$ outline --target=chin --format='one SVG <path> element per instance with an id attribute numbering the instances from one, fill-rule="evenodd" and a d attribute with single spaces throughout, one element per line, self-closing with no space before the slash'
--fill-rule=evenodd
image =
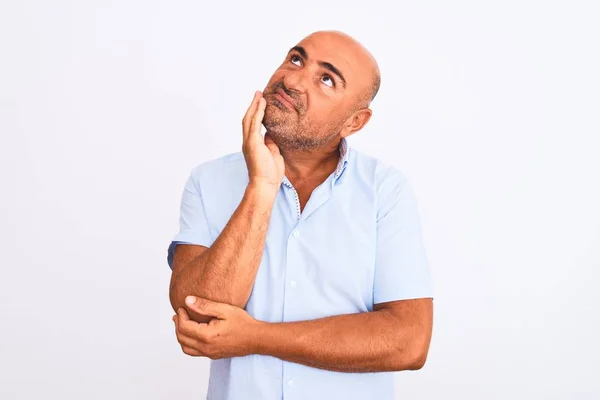
<path id="1" fill-rule="evenodd" d="M 279 109 L 276 105 L 272 105 L 268 104 L 265 110 L 265 113 L 263 119 L 263 124 L 267 130 L 272 131 L 286 131 L 294 128 L 296 124 L 296 120 L 292 116 L 285 112 Z"/>
<path id="2" fill-rule="evenodd" d="M 271 124 L 263 122 L 263 123 L 269 135 L 280 149 L 288 149 L 295 146 L 292 145 L 293 141 L 290 139 L 294 136 L 292 128 L 291 130 L 289 125 L 281 124 Z"/>

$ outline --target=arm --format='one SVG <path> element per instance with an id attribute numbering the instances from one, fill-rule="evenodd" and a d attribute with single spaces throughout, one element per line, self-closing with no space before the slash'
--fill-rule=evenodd
<path id="1" fill-rule="evenodd" d="M 334 316 L 309 321 L 274 323 L 257 321 L 240 308 L 207 300 L 191 302 L 185 306 L 190 309 L 219 319 L 214 323 L 198 324 L 188 320 L 185 308 L 181 310 L 181 315 L 176 319 L 178 339 L 186 353 L 195 356 L 206 356 L 213 359 L 258 354 L 267 355 L 317 368 L 346 372 L 390 371 L 422 368 L 426 360 L 432 335 L 433 315 L 432 286 L 422 241 L 415 201 L 409 184 L 397 174 L 388 174 L 383 177 L 384 183 L 380 189 L 381 205 L 378 215 L 377 248 L 373 294 L 374 305 L 372 312 Z"/>
<path id="2" fill-rule="evenodd" d="M 173 272 L 170 285 L 170 300 L 174 311 L 183 306 L 186 295 L 193 295 L 245 308 L 253 287 L 257 271 L 261 260 L 272 209 L 284 174 L 284 161 L 276 145 L 267 133 L 263 138 L 260 131 L 266 103 L 261 93 L 257 92 L 243 120 L 243 144 L 242 148 L 248 171 L 249 183 L 242 200 L 223 230 L 210 248 L 196 245 L 177 245 L 173 259 Z M 195 237 L 207 237 L 208 225 L 205 217 L 200 192 L 191 185 L 190 189 L 185 191 L 182 203 L 182 221 L 186 231 L 203 232 L 203 235 L 195 235 Z M 191 315 L 198 322 L 208 322 L 210 318 L 200 315 Z"/>
<path id="3" fill-rule="evenodd" d="M 431 340 L 433 319 L 432 286 L 421 234 L 417 205 L 410 185 L 403 175 L 390 168 L 384 168 L 376 174 L 379 204 L 377 219 L 377 249 L 373 290 L 374 312 L 336 316 L 309 321 L 262 325 L 264 330 L 259 338 L 258 349 L 261 353 L 319 368 L 348 372 L 355 371 L 361 372 L 418 369 L 424 365 Z"/>
<path id="4" fill-rule="evenodd" d="M 308 321 L 268 324 L 262 324 L 258 333 L 257 353 L 272 356 L 313 367 L 343 372 L 368 372 L 414 370 L 422 368 L 426 360 L 432 333 L 433 315 L 433 304 L 430 298 L 397 301 L 376 305 L 373 312 L 335 316 Z"/>
<path id="5" fill-rule="evenodd" d="M 175 251 L 170 288 L 170 300 L 174 310 L 183 307 L 186 296 L 191 294 L 244 308 L 250 296 L 263 251 L 272 208 L 276 193 L 259 185 L 250 184 L 247 188 L 240 204 L 219 236 L 210 248 L 200 246 L 179 244 Z M 205 317 L 202 323 L 207 321 L 211 318 Z"/>

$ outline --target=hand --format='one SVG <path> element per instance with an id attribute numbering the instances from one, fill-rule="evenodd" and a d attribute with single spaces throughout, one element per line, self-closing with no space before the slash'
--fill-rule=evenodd
<path id="1" fill-rule="evenodd" d="M 251 354 L 255 354 L 258 345 L 259 329 L 263 323 L 255 319 L 242 309 L 228 304 L 215 302 L 206 299 L 187 296 L 185 308 L 180 308 L 174 318 L 177 338 L 182 347 L 184 353 L 193 356 L 202 356 L 214 359 L 245 356 Z M 190 319 L 186 308 L 199 314 L 215 317 L 207 323 L 198 323 Z"/>
<path id="2" fill-rule="evenodd" d="M 264 137 L 261 134 L 261 128 L 267 101 L 263 97 L 261 92 L 257 91 L 250 106 L 247 111 L 243 119 L 243 144 L 242 149 L 246 162 L 249 174 L 250 184 L 265 184 L 275 190 L 278 190 L 284 175 L 285 168 L 284 164 L 284 160 L 277 146 L 267 132 Z"/>

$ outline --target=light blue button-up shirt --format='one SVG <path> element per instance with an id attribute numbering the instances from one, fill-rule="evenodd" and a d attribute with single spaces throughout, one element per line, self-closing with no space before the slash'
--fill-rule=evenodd
<path id="1" fill-rule="evenodd" d="M 284 177 L 273 207 L 263 255 L 246 311 L 258 320 L 276 323 L 308 320 L 337 315 L 372 311 L 374 304 L 398 300 L 433 297 L 432 282 L 424 249 L 417 207 L 411 187 L 403 174 L 395 168 L 348 146 L 346 139 L 340 142 L 340 161 L 337 168 L 312 194 L 304 209 L 300 211 L 298 194 L 288 179 Z M 365 399 L 390 400 L 394 398 L 393 372 L 363 373 L 343 373 L 314 368 L 265 355 L 250 355 L 211 361 L 207 400 L 298 400 Z M 202 163 L 193 169 L 183 191 L 180 214 L 180 228 L 168 249 L 168 262 L 171 267 L 176 243 L 190 243 L 210 247 L 223 229 L 241 200 L 248 183 L 247 167 L 242 153 L 238 152 Z"/>

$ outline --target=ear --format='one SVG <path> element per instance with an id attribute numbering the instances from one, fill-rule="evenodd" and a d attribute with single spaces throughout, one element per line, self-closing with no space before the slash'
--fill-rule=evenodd
<path id="1" fill-rule="evenodd" d="M 344 138 L 348 137 L 363 128 L 367 123 L 370 119 L 372 114 L 372 110 L 368 108 L 363 108 L 353 113 L 348 119 L 340 132 L 340 137 Z"/>

